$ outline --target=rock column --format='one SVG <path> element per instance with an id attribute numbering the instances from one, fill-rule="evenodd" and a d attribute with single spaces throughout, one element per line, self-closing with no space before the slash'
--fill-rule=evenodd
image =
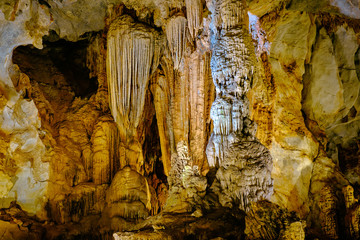
<path id="1" fill-rule="evenodd" d="M 211 109 L 211 117 L 215 126 L 207 148 L 207 155 L 210 166 L 217 167 L 216 179 L 212 187 L 213 191 L 218 193 L 220 203 L 224 206 L 231 207 L 238 204 L 240 209 L 246 210 L 250 202 L 262 199 L 269 199 L 272 193 L 272 181 L 271 176 L 272 160 L 268 150 L 255 138 L 255 128 L 253 123 L 249 118 L 249 103 L 246 95 L 251 86 L 254 70 L 254 63 L 255 59 L 253 46 L 248 29 L 248 18 L 245 1 L 229 0 L 214 0 L 210 6 L 213 13 L 212 22 L 212 35 L 211 39 L 212 51 L 211 67 L 213 80 L 216 88 L 216 98 Z"/>

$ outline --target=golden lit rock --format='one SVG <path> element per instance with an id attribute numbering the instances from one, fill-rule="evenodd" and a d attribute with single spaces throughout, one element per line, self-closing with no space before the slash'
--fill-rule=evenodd
<path id="1" fill-rule="evenodd" d="M 61 0 L 2 0 L 0 6 L 0 234 L 3 239 L 251 239 L 359 239 L 360 129 L 360 11 L 358 0 L 337 1 L 240 0 Z"/>

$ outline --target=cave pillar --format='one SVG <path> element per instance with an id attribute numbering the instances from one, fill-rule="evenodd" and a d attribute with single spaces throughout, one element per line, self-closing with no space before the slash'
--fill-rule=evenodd
<path id="1" fill-rule="evenodd" d="M 247 94 L 251 86 L 254 70 L 255 61 L 254 50 L 248 28 L 248 15 L 245 1 L 229 0 L 214 0 L 210 5 L 212 13 L 212 31 L 211 40 L 212 52 L 211 65 L 212 75 L 216 90 L 216 97 L 210 112 L 214 127 L 207 149 L 207 155 L 210 166 L 217 168 L 216 179 L 212 187 L 214 191 L 218 193 L 220 203 L 224 206 L 231 207 L 238 203 L 240 209 L 246 210 L 250 202 L 262 199 L 269 199 L 272 193 L 272 181 L 271 176 L 272 160 L 269 152 L 255 137 L 255 126 L 249 118 L 249 103 Z"/>
<path id="2" fill-rule="evenodd" d="M 115 175 L 111 183 L 109 192 L 106 199 L 106 206 L 105 211 L 110 218 L 115 217 L 137 218 L 148 216 L 151 209 L 151 196 L 148 182 L 144 176 L 144 155 L 143 151 L 144 135 L 146 119 L 146 104 L 148 104 L 148 87 L 150 78 L 157 68 L 159 63 L 161 43 L 161 36 L 156 30 L 140 23 L 136 23 L 130 16 L 124 15 L 113 21 L 110 25 L 107 38 L 107 58 L 106 60 L 110 110 L 118 129 L 117 134 L 110 136 L 110 139 L 114 137 L 119 139 L 118 143 L 113 139 L 109 142 L 115 142 L 112 156 L 110 166 L 119 166 L 119 170 Z"/>

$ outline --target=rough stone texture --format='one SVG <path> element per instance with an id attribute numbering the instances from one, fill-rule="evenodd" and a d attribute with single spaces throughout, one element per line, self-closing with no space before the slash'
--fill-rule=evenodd
<path id="1" fill-rule="evenodd" d="M 345 25 L 341 25 L 333 30 L 333 34 L 329 33 L 323 28 L 321 28 L 317 37 L 311 60 L 304 77 L 303 106 L 304 111 L 309 119 L 309 128 L 325 148 L 330 159 L 325 157 L 323 153 L 319 154 L 315 162 L 311 184 L 311 191 L 317 204 L 313 207 L 314 223 L 316 226 L 316 212 L 319 211 L 318 206 L 320 206 L 320 212 L 323 216 L 323 222 L 321 226 L 325 235 L 336 239 L 337 224 L 334 215 L 334 210 L 322 203 L 317 193 L 324 194 L 323 189 L 326 185 L 325 183 L 330 180 L 334 183 L 329 187 L 334 196 L 338 196 L 342 187 L 350 182 L 355 183 L 359 181 L 356 173 L 359 166 L 353 161 L 357 161 L 357 157 L 351 154 L 346 154 L 344 148 L 348 152 L 356 152 L 357 141 L 354 132 L 358 132 L 357 127 L 357 112 L 355 108 L 359 92 L 359 81 L 356 73 L 355 58 L 358 47 L 358 41 L 353 29 Z M 335 197 L 332 197 L 334 204 L 339 204 Z M 325 197 L 331 200 L 328 193 Z M 341 172 L 345 174 L 345 176 L 341 176 Z"/>
<path id="2" fill-rule="evenodd" d="M 321 0 L 317 1 L 307 0 L 298 0 L 294 1 L 282 0 L 273 0 L 269 1 L 253 0 L 247 0 L 249 7 L 250 12 L 258 16 L 263 16 L 275 10 L 283 8 L 285 6 L 294 11 L 304 11 L 312 13 L 321 12 L 329 12 L 334 14 L 338 14 L 340 13 L 348 17 L 352 18 L 359 19 L 360 15 L 359 6 L 359 2 L 356 0 L 344 0 L 346 1 L 338 0 Z"/>
<path id="3" fill-rule="evenodd" d="M 260 19 L 260 26 L 265 28 L 267 36 L 266 40 L 271 41 L 269 51 L 259 55 L 263 71 L 260 78 L 255 78 L 254 85 L 250 95 L 251 115 L 258 124 L 257 137 L 269 147 L 274 163 L 272 175 L 274 179 L 274 194 L 272 201 L 289 209 L 296 210 L 302 216 L 308 216 L 309 225 L 325 238 L 338 239 L 338 228 L 343 228 L 339 214 L 339 206 L 343 204 L 341 189 L 350 180 L 356 183 L 357 159 L 353 153 L 358 151 L 355 135 L 358 131 L 356 117 L 356 102 L 358 98 L 358 80 L 355 71 L 358 42 L 358 37 L 350 22 L 345 23 L 340 20 L 328 19 L 323 15 L 313 17 L 307 14 L 294 11 L 306 5 L 303 1 L 294 1 L 289 7 L 290 11 L 279 8 Z M 320 8 L 327 6 L 324 2 L 319 1 L 313 4 L 320 4 L 308 11 L 315 12 Z M 346 87 L 351 85 L 351 90 Z M 332 27 L 328 27 L 331 21 Z"/>
<path id="4" fill-rule="evenodd" d="M 0 236 L 9 239 L 109 239 L 113 237 L 127 239 L 304 239 L 304 230 L 308 239 L 358 238 L 359 205 L 357 201 L 359 178 L 359 127 L 360 25 L 358 21 L 359 5 L 358 0 L 330 1 L 249 0 L 246 8 L 245 1 L 225 0 L 220 1 L 180 0 L 65 0 L 13 1 L 5 0 L 0 3 L 0 215 Z M 251 26 L 252 40 L 249 34 L 247 12 L 248 8 L 260 20 Z M 270 199 L 272 203 L 258 200 Z"/>
<path id="5" fill-rule="evenodd" d="M 212 189 L 218 196 L 221 206 L 232 207 L 239 206 L 240 209 L 247 210 L 250 203 L 261 199 L 269 199 L 272 193 L 272 180 L 270 176 L 272 167 L 272 161 L 267 149 L 255 138 L 252 122 L 248 119 L 249 103 L 246 95 L 250 87 L 254 72 L 254 55 L 253 48 L 250 43 L 250 38 L 247 27 L 244 23 L 248 22 L 245 1 L 213 1 L 211 8 L 214 12 L 212 18 L 212 44 L 213 52 L 211 62 L 211 69 L 216 91 L 216 98 L 212 106 L 210 115 L 213 121 L 214 129 L 206 150 L 210 166 L 218 168 Z"/>
<path id="6" fill-rule="evenodd" d="M 274 194 L 271 200 L 281 206 L 306 214 L 308 210 L 306 205 L 308 200 L 307 195 L 309 188 L 312 169 L 312 162 L 317 154 L 318 148 L 318 144 L 313 137 L 305 125 L 301 111 L 302 89 L 301 79 L 305 71 L 305 62 L 309 60 L 310 50 L 316 34 L 316 29 L 311 22 L 310 17 L 306 13 L 294 12 L 283 12 L 281 19 L 277 24 L 274 39 L 271 45 L 269 59 L 264 58 L 265 64 L 269 64 L 264 71 L 270 71 L 267 82 L 259 79 L 254 83 L 252 105 L 257 106 L 254 110 L 258 117 L 254 119 L 259 125 L 259 131 L 271 132 L 272 138 L 259 137 L 267 141 L 267 145 L 273 158 L 273 167 L 272 176 L 274 180 Z M 262 116 L 256 111 L 266 112 L 264 121 Z M 260 91 L 260 97 L 253 95 Z M 267 127 L 270 122 L 270 127 Z"/>
<path id="7" fill-rule="evenodd" d="M 12 67 L 12 52 L 15 47 L 24 44 L 32 44 L 37 47 L 42 47 L 41 37 L 47 33 L 50 22 L 49 12 L 45 9 L 42 9 L 37 2 L 27 1 L 18 1 L 13 7 L 9 16 L 9 11 L 5 11 L 5 15 L 0 11 L 0 40 L 2 43 L 0 49 L 0 90 L 2 97 L 0 124 L 2 150 L 0 170 L 4 176 L 3 185 L 3 189 L 0 202 L 0 207 L 8 207 L 11 201 L 15 200 L 27 211 L 31 214 L 37 214 L 44 219 L 46 215 L 44 208 L 47 201 L 47 192 L 49 176 L 49 165 L 45 147 L 41 139 L 42 131 L 40 130 L 41 122 L 38 115 L 38 111 L 33 101 L 24 99 L 21 93 L 18 93 L 15 88 L 13 82 L 26 81 L 26 76 L 19 74 L 11 77 L 8 70 Z"/>
<path id="8" fill-rule="evenodd" d="M 247 1 L 249 5 L 249 11 L 253 14 L 259 16 L 263 16 L 268 13 L 273 11 L 277 9 L 275 8 L 279 8 L 284 4 L 286 4 L 290 1 L 286 0 L 274 0 L 263 2 L 265 1 L 257 0 L 247 0 Z"/>
<path id="9" fill-rule="evenodd" d="M 216 179 L 211 187 L 213 191 L 218 193 L 219 201 L 222 206 L 233 207 L 235 202 L 238 202 L 240 208 L 247 209 L 249 204 L 260 199 L 268 199 L 271 195 L 271 191 L 267 190 L 272 188 L 272 181 L 269 177 L 271 173 L 270 169 L 268 167 L 271 163 L 271 157 L 269 151 L 260 143 L 255 139 L 242 137 L 238 137 L 233 135 L 222 142 L 224 155 L 223 158 L 225 161 L 218 165 L 221 167 L 217 170 Z M 214 140 L 214 138 L 219 136 L 213 136 L 210 140 L 211 142 L 219 141 L 219 139 Z M 213 148 L 209 143 L 208 150 L 209 151 L 215 151 L 217 150 L 209 150 L 209 148 Z"/>
<path id="10" fill-rule="evenodd" d="M 169 212 L 179 213 L 183 213 L 190 212 L 201 206 L 202 198 L 206 195 L 207 181 L 205 177 L 201 176 L 198 166 L 193 164 L 193 159 L 189 155 L 189 151 L 187 146 L 185 142 L 180 142 L 177 146 L 177 154 L 173 154 L 172 159 L 172 168 L 169 174 L 168 180 L 169 184 L 169 196 L 164 207 L 164 211 Z"/>
<path id="11" fill-rule="evenodd" d="M 117 172 L 113 179 L 106 196 L 106 200 L 107 204 L 105 211 L 107 211 L 109 218 L 117 217 L 134 218 L 142 218 L 147 217 L 151 208 L 151 195 L 150 191 L 149 186 L 146 179 L 141 175 L 129 167 L 126 167 L 121 170 Z"/>
<path id="12" fill-rule="evenodd" d="M 79 39 L 82 35 L 88 32 L 95 31 L 99 31 L 105 27 L 105 23 L 104 21 L 107 8 L 103 0 L 88 1 L 84 0 L 76 1 L 69 0 L 61 1 L 50 0 L 45 2 L 49 7 L 53 20 L 50 29 L 55 31 L 61 38 L 65 38 L 71 41 L 75 41 Z"/>
<path id="13" fill-rule="evenodd" d="M 19 205 L 17 205 L 12 202 L 9 209 L 5 210 L 2 209 L 0 220 L 0 233 L 3 239 L 15 240 L 18 239 L 40 239 L 44 233 L 44 229 L 40 224 L 36 222 L 36 219 L 27 216 L 25 212 L 21 209 Z"/>
<path id="14" fill-rule="evenodd" d="M 344 53 L 341 46 L 347 46 L 346 48 L 349 52 L 348 56 L 354 56 L 357 49 L 356 40 L 354 34 L 346 41 L 343 37 L 345 29 L 340 28 L 336 35 L 335 50 L 337 54 L 334 51 L 332 41 L 324 29 L 321 29 L 315 45 L 311 63 L 309 79 L 305 78 L 304 80 L 307 87 L 304 93 L 304 102 L 303 106 L 305 112 L 309 118 L 317 122 L 321 128 L 325 129 L 345 116 L 356 101 L 359 90 L 359 82 L 356 75 L 353 59 L 343 59 Z M 339 37 L 343 38 L 340 41 Z"/>
<path id="15" fill-rule="evenodd" d="M 251 204 L 251 210 L 247 214 L 245 218 L 245 226 L 246 224 L 245 234 L 247 235 L 247 239 L 289 239 L 305 239 L 305 234 L 304 230 L 306 223 L 299 221 L 298 217 L 292 215 L 287 211 L 283 209 L 277 205 L 266 201 L 259 201 Z"/>

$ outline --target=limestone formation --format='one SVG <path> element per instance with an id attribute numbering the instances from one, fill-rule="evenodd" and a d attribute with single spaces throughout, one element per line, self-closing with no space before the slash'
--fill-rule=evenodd
<path id="1" fill-rule="evenodd" d="M 316 27 L 311 23 L 311 19 L 306 13 L 294 12 L 283 12 L 276 21 L 271 18 L 263 20 L 265 26 L 271 28 L 266 31 L 272 33 L 272 37 L 269 56 L 265 62 L 266 80 L 254 78 L 254 87 L 251 91 L 256 100 L 251 102 L 252 106 L 256 105 L 253 114 L 259 116 L 255 120 L 258 125 L 258 136 L 266 136 L 267 143 L 273 160 L 272 176 L 274 180 L 274 193 L 271 200 L 281 206 L 306 214 L 309 210 L 307 204 L 302 204 L 308 202 L 308 194 L 313 164 L 313 160 L 318 153 L 319 145 L 305 125 L 303 118 L 301 101 L 303 88 L 301 80 L 305 71 L 305 63 L 309 61 L 311 47 L 316 37 Z M 277 26 L 270 26 L 275 22 Z"/>
<path id="2" fill-rule="evenodd" d="M 202 199 L 205 195 L 205 191 L 207 187 L 207 181 L 205 177 L 201 176 L 198 166 L 193 164 L 193 159 L 189 155 L 188 145 L 184 142 L 180 142 L 177 146 L 177 154 L 172 154 L 172 167 L 168 177 L 169 187 L 169 194 L 168 198 L 164 207 L 164 211 L 171 212 L 181 213 L 194 211 L 196 207 L 200 205 L 202 201 Z"/>
<path id="3" fill-rule="evenodd" d="M 52 217 L 56 222 L 60 224 L 69 223 L 75 223 L 80 222 L 83 218 L 94 214 L 98 214 L 102 212 L 104 208 L 105 198 L 107 187 L 106 185 L 98 185 L 90 183 L 91 184 L 81 184 L 73 188 L 71 193 L 65 195 L 57 194 L 52 200 L 50 204 L 50 213 Z"/>
<path id="4" fill-rule="evenodd" d="M 115 240 L 129 240 L 144 239 L 161 240 L 159 239 L 171 240 L 172 238 L 168 234 L 155 232 L 143 232 L 139 233 L 127 232 L 123 232 L 119 233 L 114 233 L 114 235 L 113 236 Z"/>
<path id="5" fill-rule="evenodd" d="M 101 119 L 96 125 L 92 137 L 92 150 L 93 154 L 92 159 L 93 163 L 92 170 L 92 178 L 94 183 L 97 184 L 110 183 L 115 174 L 120 167 L 120 154 L 119 142 L 120 138 L 118 132 L 117 126 L 113 123 L 111 118 L 107 117 L 108 118 Z"/>
<path id="6" fill-rule="evenodd" d="M 154 77 L 152 81 L 151 90 L 154 96 L 154 100 L 161 144 L 162 146 L 162 160 L 164 164 L 165 174 L 169 174 L 170 168 L 170 156 L 175 153 L 177 144 L 184 141 L 188 142 L 189 150 L 189 154 L 203 176 L 209 171 L 205 151 L 211 127 L 210 111 L 214 96 L 214 87 L 212 82 L 210 64 L 210 55 L 207 49 L 198 49 L 192 53 L 185 51 L 186 61 L 182 61 L 178 70 L 174 69 L 173 61 L 169 50 L 165 52 L 161 62 L 163 72 L 159 72 L 159 75 Z"/>
<path id="7" fill-rule="evenodd" d="M 359 233 L 360 133 L 360 14 L 358 0 L 146 0 L 1 0 L 0 5 L 0 235 L 2 239 L 259 239 L 359 239 Z"/>
<path id="8" fill-rule="evenodd" d="M 151 84 L 151 91 L 154 97 L 154 103 L 156 112 L 157 120 L 157 125 L 159 130 L 160 144 L 161 144 L 162 160 L 165 174 L 168 175 L 171 168 L 171 162 L 170 158 L 171 153 L 170 136 L 170 125 L 171 127 L 169 110 L 170 112 L 169 105 L 170 99 L 169 88 L 168 83 L 166 77 L 160 76 L 156 80 L 156 82 Z"/>
<path id="9" fill-rule="evenodd" d="M 136 136 L 135 129 L 139 125 L 145 102 L 145 94 L 148 84 L 151 72 L 158 67 L 160 54 L 159 35 L 156 31 L 143 25 L 135 23 L 130 16 L 123 16 L 111 24 L 108 35 L 108 48 L 107 67 L 110 104 L 113 117 L 120 128 L 122 140 Z"/>
<path id="10" fill-rule="evenodd" d="M 267 201 L 260 201 L 255 203 L 251 203 L 251 210 L 249 210 L 245 219 L 245 225 L 246 227 L 245 232 L 247 240 L 248 239 L 304 239 L 305 235 L 304 230 L 305 226 L 305 222 L 299 221 L 298 217 L 291 215 L 288 211 L 284 210 L 276 204 L 271 203 Z"/>
<path id="11" fill-rule="evenodd" d="M 254 72 L 254 55 L 247 26 L 246 3 L 241 1 L 212 1 L 214 13 L 212 19 L 213 29 L 212 44 L 213 52 L 211 62 L 212 75 L 216 89 L 216 98 L 212 106 L 210 114 L 214 124 L 214 130 L 207 147 L 207 155 L 210 166 L 220 167 L 216 174 L 216 179 L 212 187 L 218 195 L 221 205 L 231 207 L 237 202 L 241 209 L 248 210 L 249 203 L 262 199 L 269 199 L 272 193 L 272 184 L 271 175 L 272 161 L 267 149 L 257 141 L 254 135 L 252 123 L 249 119 L 249 103 L 246 95 L 250 88 Z"/>
<path id="12" fill-rule="evenodd" d="M 134 169 L 140 173 L 144 171 L 144 166 L 143 154 L 140 139 L 143 133 L 138 131 L 144 124 L 143 120 L 146 95 L 150 76 L 158 66 L 161 52 L 161 36 L 157 31 L 142 24 L 137 23 L 129 16 L 124 15 L 112 22 L 108 33 L 107 58 L 107 76 L 109 91 L 109 98 L 110 108 L 114 119 L 118 126 L 120 139 L 122 143 L 120 154 L 120 168 L 130 165 Z"/>
<path id="13" fill-rule="evenodd" d="M 305 238 L 305 230 L 304 230 L 306 226 L 307 225 L 300 221 L 299 221 L 291 223 L 289 226 L 286 227 L 286 228 L 280 236 L 279 240 L 280 239 L 289 240 L 304 240 Z"/>
<path id="14" fill-rule="evenodd" d="M 360 222 L 360 204 L 359 206 L 358 201 L 359 200 L 354 197 L 354 190 L 352 186 L 348 185 L 343 188 L 344 200 L 345 198 L 346 212 L 345 222 L 347 237 L 350 239 L 355 239 L 359 238 L 360 234 L 359 230 Z"/>
<path id="15" fill-rule="evenodd" d="M 117 217 L 132 218 L 143 218 L 147 217 L 151 208 L 151 195 L 150 191 L 149 186 L 146 179 L 141 175 L 129 167 L 125 167 L 125 168 L 117 172 L 113 179 L 106 196 L 106 204 L 107 202 L 106 210 L 109 218 Z"/>
<path id="16" fill-rule="evenodd" d="M 319 217 L 321 222 L 322 229 L 326 236 L 330 238 L 331 239 L 338 239 L 338 226 L 336 214 L 336 197 L 334 193 L 332 191 L 330 187 L 325 187 L 322 191 L 321 198 L 319 203 L 320 211 L 320 215 Z"/>
<path id="17" fill-rule="evenodd" d="M 184 53 L 186 49 L 188 33 L 187 23 L 187 19 L 185 17 L 181 16 L 177 16 L 170 19 L 166 27 L 166 35 L 174 64 L 174 69 L 178 69 L 181 62 L 183 58 Z"/>
<path id="18" fill-rule="evenodd" d="M 49 176 L 49 164 L 46 158 L 46 153 L 45 146 L 40 137 L 40 132 L 41 122 L 38 115 L 38 110 L 33 101 L 24 99 L 21 92 L 17 92 L 12 80 L 19 82 L 25 76 L 11 76 L 9 71 L 12 67 L 12 53 L 13 49 L 20 45 L 27 44 L 32 44 L 37 47 L 41 48 L 42 44 L 41 37 L 48 32 L 50 21 L 49 13 L 46 9 L 42 9 L 38 3 L 25 0 L 15 3 L 1 3 L 12 9 L 8 11 L 0 12 L 0 29 L 1 33 L 0 40 L 2 43 L 0 49 L 0 90 L 1 96 L 0 121 L 0 125 L 2 152 L 0 170 L 3 176 L 2 185 L 2 192 L 0 202 L 0 206 L 5 208 L 9 207 L 11 201 L 16 201 L 27 211 L 32 214 L 36 214 L 43 219 L 47 216 L 44 210 L 47 199 L 47 191 Z"/>
<path id="19" fill-rule="evenodd" d="M 188 27 L 190 34 L 193 37 L 191 38 L 195 38 L 199 29 L 200 29 L 202 22 L 202 15 L 203 9 L 202 2 L 199 0 L 191 1 L 193 0 L 187 0 L 185 1 L 186 5 L 186 10 L 188 22 Z"/>

